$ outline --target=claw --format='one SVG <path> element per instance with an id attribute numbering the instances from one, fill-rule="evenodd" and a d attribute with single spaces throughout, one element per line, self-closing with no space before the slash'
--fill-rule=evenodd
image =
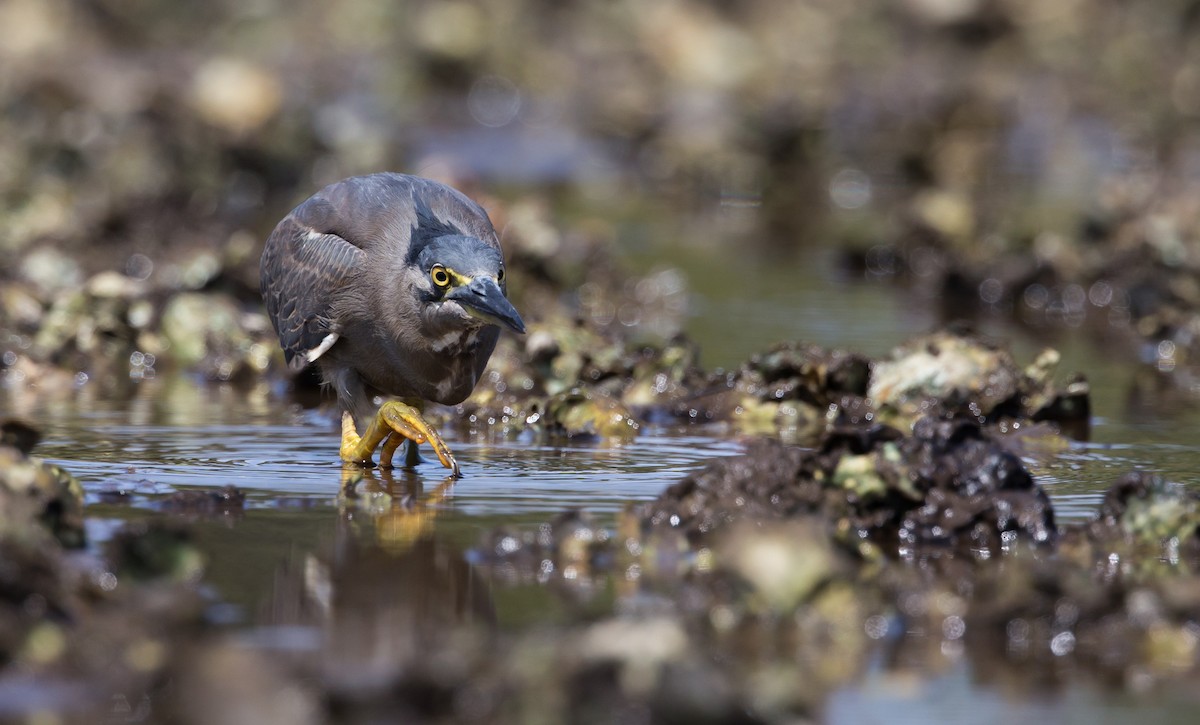
<path id="1" fill-rule="evenodd" d="M 391 468 L 396 449 L 407 439 L 416 445 L 428 441 L 443 466 L 451 470 L 455 478 L 461 477 L 460 469 L 448 447 L 434 428 L 425 421 L 417 408 L 399 401 L 387 401 L 381 407 L 363 435 L 358 437 L 352 418 L 348 412 L 343 413 L 342 430 L 341 458 L 346 462 L 366 466 L 372 465 L 371 457 L 375 449 L 381 446 L 380 465 L 385 468 Z"/>
<path id="2" fill-rule="evenodd" d="M 342 440 L 340 448 L 340 456 L 344 462 L 370 468 L 373 464 L 371 456 L 375 445 L 368 446 L 357 433 L 353 419 L 349 412 L 343 412 L 342 421 Z"/>

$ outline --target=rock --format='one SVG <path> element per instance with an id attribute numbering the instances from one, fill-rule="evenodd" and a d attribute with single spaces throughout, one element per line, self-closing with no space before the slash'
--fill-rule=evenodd
<path id="1" fill-rule="evenodd" d="M 82 546 L 85 541 L 83 513 L 83 490 L 78 480 L 57 466 L 45 462 L 28 454 L 38 438 L 37 431 L 28 425 L 9 420 L 3 423 L 0 444 L 0 536 L 23 540 L 39 535 L 30 528 L 40 528 L 54 535 L 62 545 L 72 547 Z"/>
<path id="2" fill-rule="evenodd" d="M 269 70 L 241 60 L 227 57 L 216 57 L 207 61 L 196 70 L 190 91 L 190 100 L 197 113 L 208 122 L 235 135 L 244 135 L 259 129 L 278 112 L 282 101 L 283 91 L 280 79 Z"/>
<path id="3" fill-rule="evenodd" d="M 1135 558 L 1152 557 L 1177 561 L 1182 557 L 1200 567 L 1200 496 L 1179 484 L 1170 482 L 1160 476 L 1142 472 L 1131 472 L 1121 477 L 1109 487 L 1094 521 L 1088 525 L 1088 535 L 1101 549 Z"/>
<path id="4" fill-rule="evenodd" d="M 985 551 L 984 556 L 1004 551 L 1019 540 L 1035 546 L 1051 545 L 1057 537 L 1052 508 L 1046 494 L 1036 485 L 1016 455 L 990 439 L 978 423 L 968 419 L 940 419 L 929 417 L 919 420 L 911 437 L 880 425 L 829 431 L 814 451 L 802 451 L 764 440 L 751 448 L 747 455 L 718 460 L 663 492 L 656 501 L 634 508 L 643 532 L 662 527 L 678 528 L 696 545 L 733 521 L 788 519 L 814 513 L 828 521 L 852 549 L 869 540 L 893 556 L 912 556 L 924 551 L 951 550 L 966 555 Z"/>
<path id="5" fill-rule="evenodd" d="M 621 402 L 602 393 L 584 388 L 573 388 L 550 398 L 546 403 L 542 424 L 551 436 L 601 441 L 621 441 L 630 440 L 637 436 L 640 425 L 630 412 Z"/>

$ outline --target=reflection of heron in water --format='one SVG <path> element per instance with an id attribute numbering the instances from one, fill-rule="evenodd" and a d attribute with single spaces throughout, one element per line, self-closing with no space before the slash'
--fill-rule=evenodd
<path id="1" fill-rule="evenodd" d="M 427 670 L 431 654 L 451 647 L 447 639 L 483 635 L 497 620 L 489 588 L 468 563 L 461 548 L 436 534 L 433 524 L 439 504 L 448 495 L 453 479 L 449 477 L 428 495 L 423 494 L 420 478 L 412 473 L 360 470 L 351 487 L 344 489 L 332 547 L 327 555 L 306 554 L 302 577 L 287 574 L 277 583 L 275 597 L 294 600 L 300 584 L 316 618 L 303 617 L 321 631 L 321 675 L 332 691 L 351 697 L 376 694 L 415 672 Z"/>

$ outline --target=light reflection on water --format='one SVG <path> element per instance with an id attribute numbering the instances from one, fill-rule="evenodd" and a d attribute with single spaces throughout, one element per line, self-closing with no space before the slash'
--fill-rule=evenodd
<path id="1" fill-rule="evenodd" d="M 230 393 L 227 387 L 161 380 L 143 382 L 132 398 L 121 400 L 80 396 L 49 402 L 25 413 L 47 427 L 38 453 L 80 477 L 94 500 L 97 493 L 117 488 L 148 495 L 167 493 L 174 489 L 236 486 L 248 494 L 248 506 L 270 506 L 274 497 L 299 497 L 334 503 L 340 484 L 341 468 L 336 456 L 338 431 L 329 413 L 289 408 L 282 400 Z M 620 510 L 626 502 L 648 499 L 713 458 L 742 452 L 741 441 L 704 434 L 703 428 L 686 435 L 651 430 L 633 443 L 618 446 L 546 445 L 526 440 L 489 443 L 447 435 L 466 475 L 454 488 L 454 510 L 469 516 L 551 515 L 576 506 L 604 516 Z M 1085 520 L 1095 512 L 1105 488 L 1126 471 L 1149 470 L 1189 485 L 1200 468 L 1200 448 L 1187 440 L 1187 420 L 1164 420 L 1157 426 L 1124 422 L 1119 414 L 1095 416 L 1092 442 L 1073 442 L 1062 452 L 1027 457 L 1027 465 L 1054 500 L 1059 523 Z M 428 487 L 442 481 L 443 471 L 429 453 L 426 462 L 411 475 Z M 171 412 L 146 402 L 164 399 L 184 406 L 188 413 Z M 1103 389 L 1093 396 L 1097 407 L 1108 405 Z"/>
<path id="2" fill-rule="evenodd" d="M 172 489 L 235 486 L 247 493 L 250 507 L 276 496 L 309 497 L 333 502 L 341 484 L 341 467 L 337 457 L 338 431 L 331 417 L 317 413 L 298 414 L 283 407 L 256 420 L 250 411 L 222 405 L 212 406 L 209 423 L 133 423 L 132 407 L 108 400 L 95 409 L 72 412 L 61 404 L 34 419 L 53 421 L 37 453 L 77 475 L 91 494 L 117 487 L 137 492 L 164 493 Z M 492 444 L 446 436 L 462 466 L 465 477 L 454 486 L 455 508 L 462 514 L 496 516 L 542 512 L 548 516 L 574 506 L 602 514 L 616 512 L 628 501 L 651 499 L 664 488 L 715 457 L 736 454 L 743 449 L 738 441 L 711 437 L 656 434 L 652 431 L 635 442 L 618 446 L 559 446 L 520 442 Z M 427 450 L 425 463 L 412 475 L 428 487 L 442 481 L 444 471 Z M 198 402 L 206 393 L 205 387 L 195 387 Z"/>

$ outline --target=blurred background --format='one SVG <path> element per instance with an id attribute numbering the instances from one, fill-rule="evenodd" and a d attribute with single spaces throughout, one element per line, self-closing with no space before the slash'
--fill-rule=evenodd
<path id="1" fill-rule="evenodd" d="M 157 303 L 142 316 L 157 329 L 163 301 L 180 290 L 223 291 L 244 311 L 257 305 L 257 258 L 267 233 L 286 211 L 327 182 L 387 168 L 453 181 L 485 203 L 512 248 L 581 268 L 618 249 L 641 273 L 667 265 L 684 273 L 665 284 L 700 290 L 691 310 L 710 364 L 731 364 L 776 338 L 801 336 L 832 345 L 846 320 L 783 330 L 764 304 L 747 316 L 737 302 L 790 290 L 792 274 L 901 281 L 928 311 L 945 299 L 953 309 L 1080 325 L 1088 313 L 1108 324 L 1159 314 L 1167 303 L 1190 311 L 1200 294 L 1185 275 L 1195 269 L 1200 81 L 1197 3 L 1009 0 L 607 2 L 568 7 L 535 0 L 388 2 L 218 2 L 196 7 L 148 0 L 4 0 L 0 16 L 7 37 L 0 49 L 0 238 L 6 282 L 5 333 L 34 338 L 57 293 L 77 288 L 101 270 L 118 271 Z M 72 362 L 70 344 L 44 337 L 32 357 L 80 371 L 92 355 Z M 1149 321 L 1133 336 L 1156 345 L 1187 325 L 1177 317 Z M 766 315 L 770 332 L 731 323 Z M 6 365 L 31 348 L 9 338 Z M 1179 338 L 1168 355 L 1173 366 L 1192 344 Z M 169 346 L 131 345 L 159 358 Z"/>

